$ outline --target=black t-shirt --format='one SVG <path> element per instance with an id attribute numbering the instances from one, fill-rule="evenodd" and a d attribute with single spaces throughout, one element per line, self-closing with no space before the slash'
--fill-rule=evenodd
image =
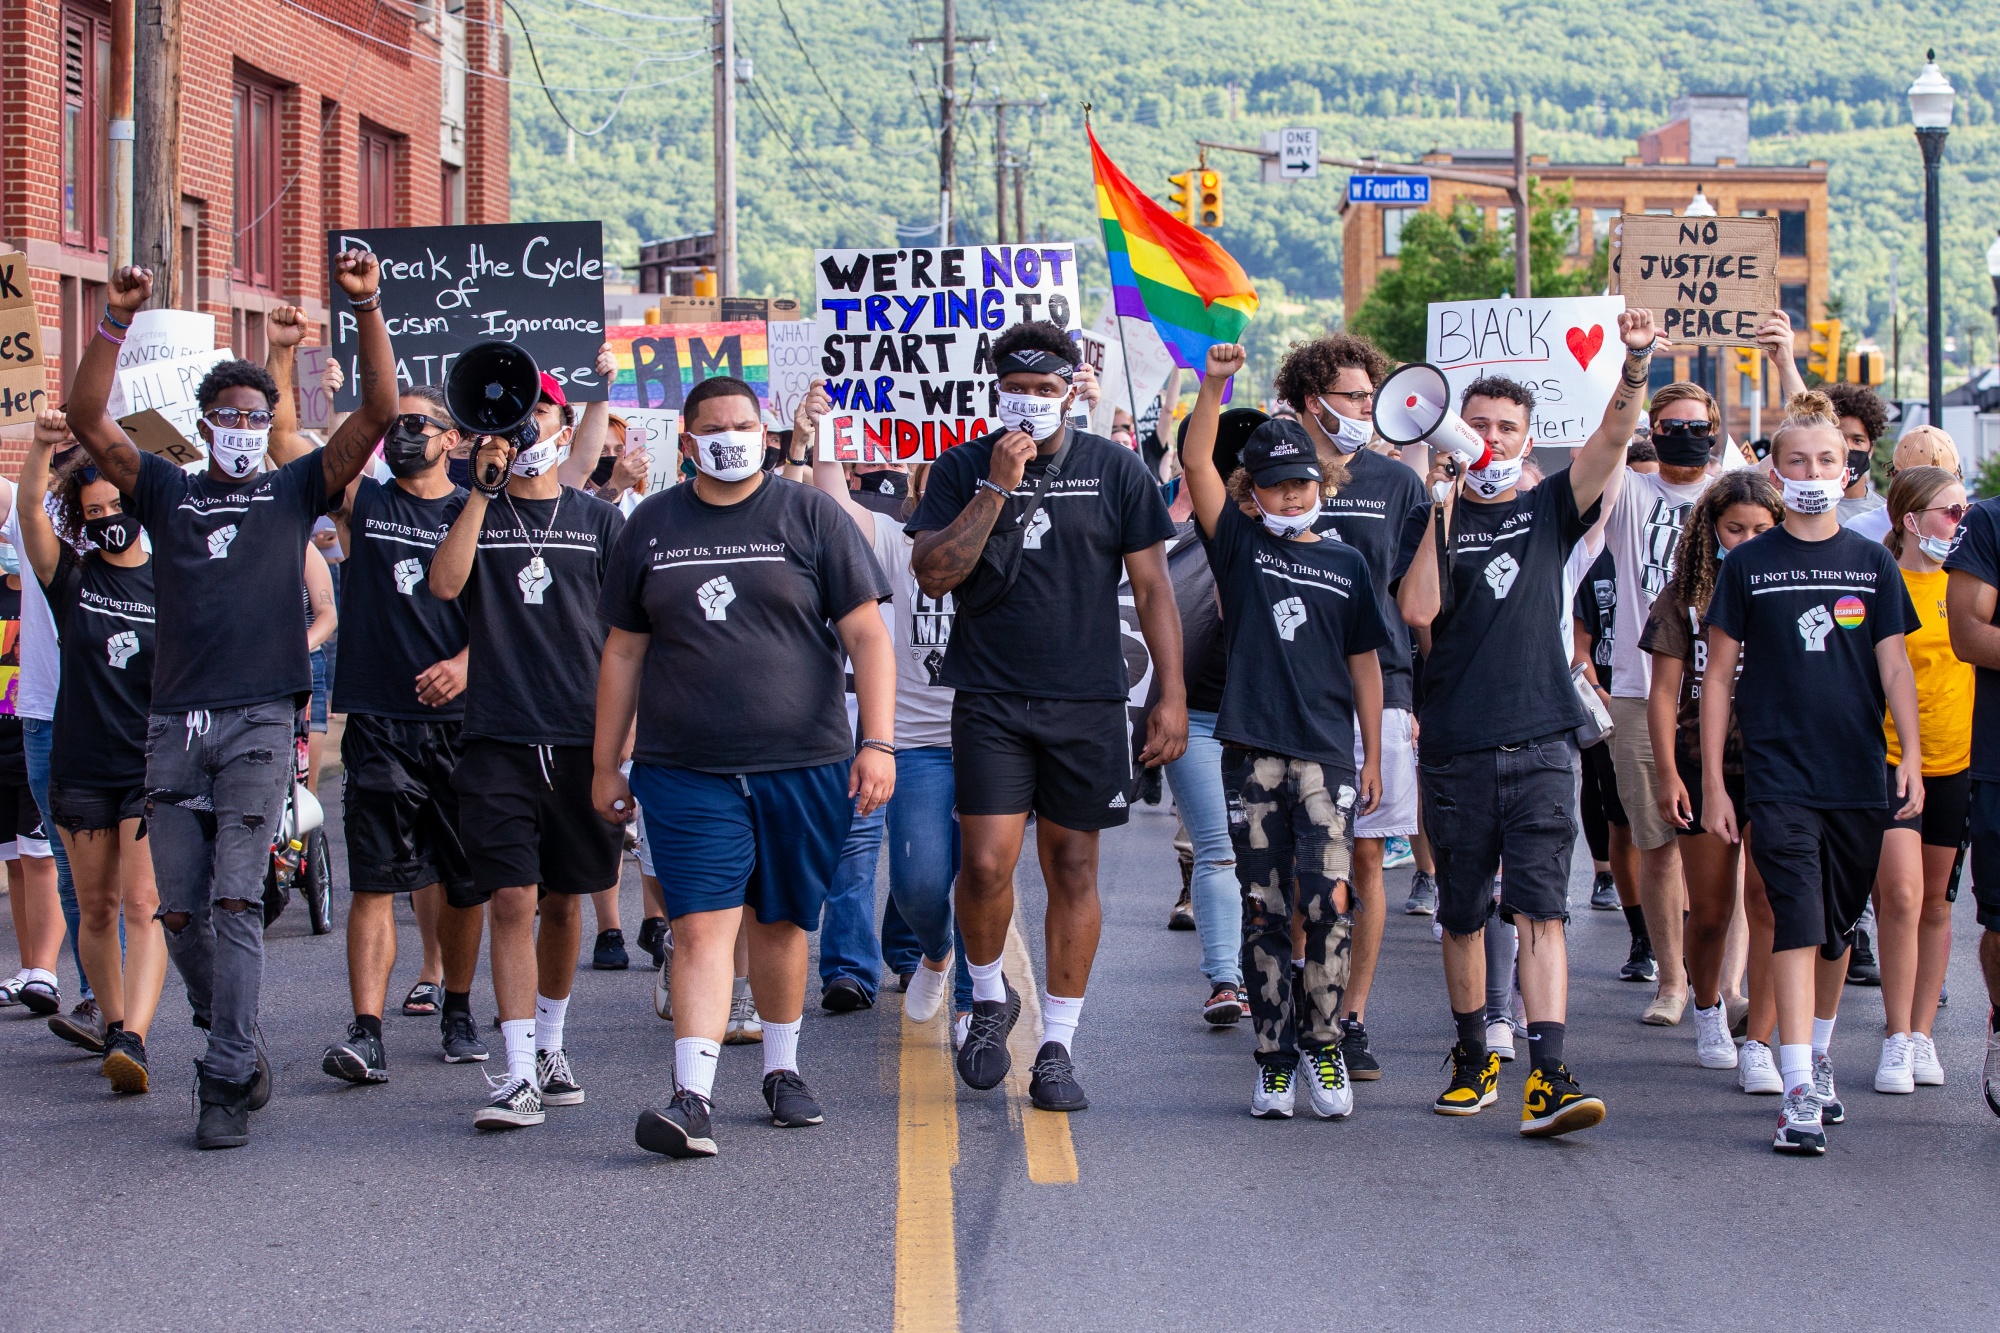
<path id="1" fill-rule="evenodd" d="M 591 745 L 594 739 L 597 674 L 606 631 L 596 606 L 613 542 L 626 521 L 618 508 L 566 485 L 555 499 L 523 500 L 503 493 L 486 508 L 471 576 L 463 592 L 470 644 L 464 714 L 466 736 L 535 745 Z"/>
<path id="2" fill-rule="evenodd" d="M 1210 559 L 1197 525 L 1190 519 L 1170 549 L 1168 561 L 1181 623 L 1184 685 L 1190 710 L 1214 713 L 1220 710 L 1226 677 L 1227 653 Z"/>
<path id="3" fill-rule="evenodd" d="M 1946 571 L 1962 571 L 1989 585 L 2000 589 L 2000 501 L 1986 500 L 1971 506 L 1959 528 L 1956 544 L 1944 563 Z M 2000 669 L 1976 668 L 1970 767 L 1971 778 L 1981 781 L 2000 781 Z M 1995 623 L 2000 625 L 2000 609 L 1996 609 Z"/>
<path id="4" fill-rule="evenodd" d="M 1454 507 L 1449 608 L 1432 627 L 1432 649 L 1425 661 L 1420 741 L 1426 756 L 1445 756 L 1517 743 L 1583 726 L 1586 719 L 1569 679 L 1568 641 L 1557 633 L 1567 623 L 1563 573 L 1569 552 L 1593 523 L 1599 505 L 1579 513 L 1566 468 L 1504 503 L 1482 503 L 1465 496 Z M 1399 581 L 1417 552 L 1431 507 L 1421 504 L 1408 515 L 1394 575 Z"/>
<path id="5" fill-rule="evenodd" d="M 420 721 L 457 720 L 464 716 L 465 694 L 435 709 L 418 701 L 416 675 L 463 650 L 467 641 L 466 610 L 458 601 L 444 601 L 432 595 L 426 577 L 435 552 L 463 507 L 468 493 L 461 488 L 435 500 L 416 497 L 399 485 L 363 478 L 357 486 L 348 525 L 351 545 L 342 564 L 341 654 L 332 700 L 332 711 Z"/>
<path id="6" fill-rule="evenodd" d="M 0 694 L 0 783 L 19 786 L 27 783 L 22 722 L 17 711 L 20 688 L 20 631 L 22 591 L 8 587 L 5 578 L 0 578 L 0 676 L 5 682 L 4 694 Z"/>
<path id="7" fill-rule="evenodd" d="M 1743 740 L 1746 801 L 1778 801 L 1830 810 L 1886 807 L 1884 694 L 1874 653 L 1878 642 L 1917 627 L 1916 614 L 1895 561 L 1881 544 L 1843 528 L 1824 541 L 1803 542 L 1780 525 L 1734 548 L 1721 566 L 1705 620 L 1744 645 L 1744 661 L 1734 700 Z"/>
<path id="8" fill-rule="evenodd" d="M 1407 514 L 1427 501 L 1423 481 L 1412 467 L 1364 448 L 1346 457 L 1349 478 L 1332 497 L 1323 500 L 1315 531 L 1333 535 L 1362 554 L 1370 570 L 1387 639 L 1379 655 L 1383 676 L 1385 708 L 1409 710 L 1412 706 L 1412 656 L 1410 638 L 1389 587 Z"/>
<path id="9" fill-rule="evenodd" d="M 1367 563 L 1353 547 L 1338 541 L 1297 542 L 1275 538 L 1228 501 L 1220 511 L 1211 551 L 1227 643 L 1227 675 L 1216 738 L 1258 750 L 1319 763 L 1329 776 L 1353 777 L 1354 697 L 1347 657 L 1380 649 L 1387 639 Z"/>
<path id="10" fill-rule="evenodd" d="M 1573 619 L 1582 622 L 1590 647 L 1590 657 L 1598 684 L 1606 691 L 1610 691 L 1613 674 L 1613 656 L 1617 586 L 1616 566 L 1608 549 L 1602 552 L 1586 573 L 1575 593 L 1572 608 Z"/>
<path id="11" fill-rule="evenodd" d="M 50 776 L 62 785 L 82 787 L 128 787 L 145 782 L 145 745 L 151 708 L 156 613 L 153 559 L 133 568 L 113 565 L 93 550 L 79 560 L 65 545 L 54 578 L 44 588 L 61 644 L 61 677 L 55 709 Z"/>
<path id="12" fill-rule="evenodd" d="M 1679 602 L 1670 585 L 1655 599 L 1638 647 L 1655 657 L 1670 656 L 1684 662 L 1676 704 L 1675 752 L 1678 765 L 1685 771 L 1701 771 L 1700 702 L 1707 662 L 1707 647 L 1699 613 Z M 1737 713 L 1732 706 L 1730 725 L 1724 743 L 1722 768 L 1726 776 L 1742 777 L 1742 737 Z M 1744 654 L 1739 650 L 1735 679 L 1741 680 Z"/>
<path id="13" fill-rule="evenodd" d="M 650 636 L 640 694 L 634 761 L 722 773 L 762 772 L 822 765 L 849 759 L 855 748 L 844 701 L 845 651 L 833 624 L 863 603 L 889 601 L 891 586 L 853 520 L 830 498 L 812 488 L 769 475 L 747 500 L 721 508 L 701 500 L 693 485 L 677 486 L 641 503 L 616 547 L 600 601 L 601 616 L 613 627 Z"/>
<path id="14" fill-rule="evenodd" d="M 151 706 L 160 713 L 227 708 L 288 698 L 296 708 L 310 695 L 312 676 L 307 645 L 307 618 L 299 593 L 304 583 L 305 549 L 316 521 L 329 507 L 321 449 L 234 486 L 187 472 L 158 455 L 142 452 L 130 508 L 151 536 L 159 624 Z"/>
<path id="15" fill-rule="evenodd" d="M 1122 647 L 1118 595 L 1123 556 L 1170 540 L 1176 533 L 1157 485 L 1137 455 L 1099 436 L 1073 431 L 1074 444 L 1061 476 L 1051 483 L 1033 525 L 1024 533 L 1019 578 L 1006 599 L 986 614 L 974 616 L 959 608 L 941 680 L 956 689 L 1059 699 L 1126 700 L 1130 683 Z M 919 508 L 905 528 L 912 535 L 946 528 L 978 493 L 980 480 L 988 476 L 997 432 L 946 451 L 934 465 Z M 994 527 L 1018 524 L 1053 455 L 1033 458 Z"/>

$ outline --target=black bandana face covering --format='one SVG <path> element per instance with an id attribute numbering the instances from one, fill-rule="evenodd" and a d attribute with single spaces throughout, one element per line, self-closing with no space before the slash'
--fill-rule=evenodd
<path id="1" fill-rule="evenodd" d="M 1705 465 L 1709 461 L 1712 438 L 1711 424 L 1705 421 L 1666 421 L 1655 423 L 1652 434 L 1652 441 L 1661 463 L 1675 467 L 1692 467 Z"/>
<path id="2" fill-rule="evenodd" d="M 995 364 L 995 377 L 1003 377 L 1011 373 L 1027 373 L 1055 375 L 1067 383 L 1074 378 L 1075 367 L 1059 355 L 1035 348 L 1022 348 L 998 358 Z"/>

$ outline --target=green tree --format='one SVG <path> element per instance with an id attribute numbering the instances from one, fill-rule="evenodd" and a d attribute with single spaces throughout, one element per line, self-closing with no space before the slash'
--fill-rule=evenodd
<path id="1" fill-rule="evenodd" d="M 1483 212 L 1461 197 L 1449 215 L 1420 211 L 1404 222 L 1398 266 L 1382 275 L 1353 320 L 1353 331 L 1370 338 L 1389 355 L 1401 360 L 1421 360 L 1425 354 L 1427 313 L 1430 303 L 1495 298 L 1514 287 L 1513 235 L 1486 227 Z M 1601 248 L 1588 266 L 1567 270 L 1563 264 L 1577 223 L 1568 183 L 1548 190 L 1530 180 L 1529 258 L 1533 295 L 1570 297 L 1604 289 L 1609 254 Z"/>

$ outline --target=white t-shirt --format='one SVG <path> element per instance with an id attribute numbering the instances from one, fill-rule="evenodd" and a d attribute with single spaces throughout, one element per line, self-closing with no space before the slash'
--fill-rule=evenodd
<path id="1" fill-rule="evenodd" d="M 42 589 L 24 554 L 20 559 L 22 589 L 19 654 L 19 666 L 16 714 L 20 717 L 52 722 L 60 678 L 59 644 L 54 621 Z M 0 531 L 0 536 L 20 551 L 20 536 L 17 517 L 10 503 L 8 516 Z"/>
<path id="2" fill-rule="evenodd" d="M 1645 699 L 1650 687 L 1651 656 L 1638 647 L 1653 601 L 1671 577 L 1676 552 L 1692 509 L 1709 484 L 1707 476 L 1686 485 L 1672 485 L 1657 475 L 1627 470 L 1604 531 L 1607 545 L 1611 552 L 1617 580 L 1612 649 L 1612 696 Z"/>
<path id="3" fill-rule="evenodd" d="M 919 590 L 910 566 L 914 540 L 905 534 L 900 522 L 884 514 L 870 512 L 874 523 L 872 548 L 889 579 L 893 592 L 893 621 L 891 629 L 897 664 L 896 744 L 900 748 L 949 747 L 951 743 L 951 718 L 954 690 L 935 683 L 948 645 L 954 614 L 952 594 L 933 600 Z"/>
<path id="4" fill-rule="evenodd" d="M 1890 531 L 1889 513 L 1885 505 L 1857 514 L 1842 525 L 1876 543 L 1881 543 Z"/>
<path id="5" fill-rule="evenodd" d="M 1574 661 L 1575 647 L 1573 625 L 1574 617 L 1573 610 L 1576 594 L 1584 579 L 1603 552 L 1605 545 L 1605 530 L 1594 526 L 1572 548 L 1565 562 L 1562 599 L 1559 606 L 1558 627 L 1562 659 L 1566 664 Z"/>

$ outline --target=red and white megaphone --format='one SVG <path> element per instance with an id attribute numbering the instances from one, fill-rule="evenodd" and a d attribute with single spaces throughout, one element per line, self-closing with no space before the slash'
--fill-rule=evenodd
<path id="1" fill-rule="evenodd" d="M 1491 460 L 1491 449 L 1481 435 L 1461 419 L 1451 405 L 1451 393 L 1444 372 L 1430 363 L 1408 363 L 1390 374 L 1375 395 L 1373 418 L 1375 429 L 1384 439 L 1400 447 L 1423 443 L 1453 455 L 1462 469 L 1484 468 Z"/>

